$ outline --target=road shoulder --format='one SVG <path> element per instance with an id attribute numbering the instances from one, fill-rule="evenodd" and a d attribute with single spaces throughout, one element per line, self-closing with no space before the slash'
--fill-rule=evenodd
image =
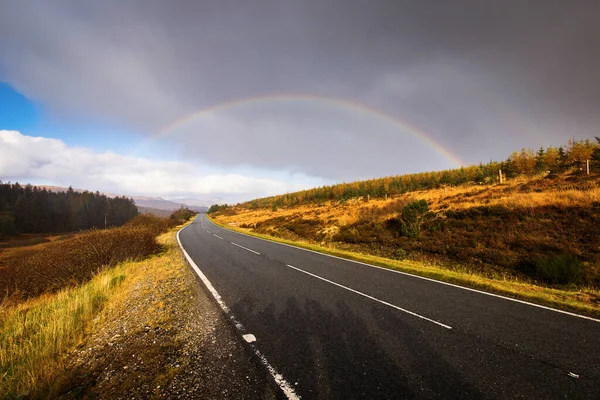
<path id="1" fill-rule="evenodd" d="M 175 233 L 171 232 L 162 238 L 166 249 L 165 254 L 132 265 L 132 272 L 121 295 L 110 303 L 90 328 L 89 336 L 67 357 L 69 375 L 60 381 L 58 388 L 62 398 L 190 398 L 211 399 L 276 398 L 272 384 L 236 335 L 233 329 L 186 262 L 176 243 Z"/>

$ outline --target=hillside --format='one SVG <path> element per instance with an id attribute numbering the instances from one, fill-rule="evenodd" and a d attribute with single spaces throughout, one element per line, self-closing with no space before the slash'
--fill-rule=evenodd
<path id="1" fill-rule="evenodd" d="M 249 232 L 346 251 L 397 260 L 404 260 L 499 280 L 513 280 L 545 286 L 576 289 L 589 288 L 585 295 L 600 303 L 597 289 L 600 285 L 600 177 L 596 163 L 589 174 L 576 163 L 568 163 L 569 152 L 565 152 L 563 165 L 557 164 L 554 171 L 536 172 L 535 166 L 540 157 L 531 156 L 531 171 L 525 175 L 515 168 L 520 155 L 534 152 L 514 153 L 506 162 L 469 167 L 456 170 L 387 178 L 326 187 L 253 201 L 235 206 L 214 207 L 211 215 L 216 222 Z M 491 165 L 506 168 L 503 183 L 488 178 L 478 182 L 461 177 L 476 169 L 483 170 Z M 441 175 L 450 181 L 461 178 L 461 184 L 440 183 Z M 598 154 L 598 146 L 588 154 Z"/>

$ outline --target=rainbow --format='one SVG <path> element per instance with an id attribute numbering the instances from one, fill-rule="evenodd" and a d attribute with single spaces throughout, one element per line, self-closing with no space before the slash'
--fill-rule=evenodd
<path id="1" fill-rule="evenodd" d="M 443 156 L 458 168 L 466 164 L 453 153 L 445 148 L 431 136 L 419 129 L 403 121 L 381 111 L 358 102 L 339 98 L 310 94 L 270 94 L 258 96 L 238 99 L 214 105 L 189 114 L 170 123 L 151 136 L 149 140 L 155 140 L 175 132 L 181 128 L 204 116 L 224 110 L 252 104 L 272 102 L 293 102 L 298 101 L 319 103 L 328 106 L 339 107 L 367 115 L 392 124 L 402 131 L 411 135 L 420 140 Z"/>

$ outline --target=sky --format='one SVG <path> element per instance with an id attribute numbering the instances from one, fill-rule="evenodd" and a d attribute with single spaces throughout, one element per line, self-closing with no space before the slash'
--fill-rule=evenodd
<path id="1" fill-rule="evenodd" d="M 565 144 L 569 138 L 591 139 L 600 133 L 600 8 L 595 0 L 464 0 L 442 1 L 365 0 L 143 1 L 1 1 L 0 26 L 0 180 L 76 187 L 132 195 L 150 195 L 200 204 L 235 202 L 329 184 L 390 175 L 451 168 L 505 158 L 516 149 Z"/>

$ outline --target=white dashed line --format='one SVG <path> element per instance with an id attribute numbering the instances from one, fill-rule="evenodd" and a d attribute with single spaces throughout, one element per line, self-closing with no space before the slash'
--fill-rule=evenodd
<path id="1" fill-rule="evenodd" d="M 252 334 L 245 334 L 243 335 L 244 341 L 245 339 L 247 343 L 251 343 L 256 342 L 256 337 Z"/>
<path id="2" fill-rule="evenodd" d="M 213 233 L 213 237 L 214 236 L 222 240 L 225 240 L 223 238 L 218 235 L 217 235 Z"/>
<path id="3" fill-rule="evenodd" d="M 431 282 L 451 287 L 476 293 L 538 308 L 579 318 L 596 322 L 600 322 L 600 319 L 587 316 L 534 303 L 501 295 L 467 287 L 422 276 L 406 272 L 383 267 L 354 260 L 337 256 L 316 251 L 284 243 L 274 241 L 254 236 L 241 232 L 230 230 L 229 231 L 255 239 L 312 253 L 327 257 L 338 259 L 352 263 L 374 268 L 389 272 L 407 276 L 414 278 Z M 215 224 L 207 218 L 207 222 L 221 229 L 225 229 Z"/>
<path id="4" fill-rule="evenodd" d="M 258 255 L 260 255 L 260 253 L 253 250 L 240 245 L 233 242 L 230 243 L 233 245 L 239 247 L 250 252 L 254 253 Z"/>
<path id="5" fill-rule="evenodd" d="M 269 372 L 271 376 L 287 398 L 291 400 L 299 400 L 301 397 L 297 395 L 293 387 L 286 380 L 269 362 L 263 354 L 258 349 L 254 343 L 256 339 L 253 334 L 245 334 L 245 329 L 241 323 L 239 323 L 229 308 L 228 308 L 219 294 L 208 279 L 202 272 L 183 247 L 180 238 L 180 232 L 187 227 L 183 227 L 177 234 L 177 239 L 181 249 L 186 259 L 211 293 L 224 312 L 234 324 L 236 328 L 241 333 L 243 338 L 248 344 Z"/>
<path id="6" fill-rule="evenodd" d="M 352 292 L 398 310 L 411 315 L 435 324 L 448 329 L 453 329 L 448 325 L 444 324 L 434 320 L 408 310 L 402 308 L 387 302 L 353 289 L 332 281 L 314 274 L 293 266 L 291 265 L 286 265 L 293 269 L 324 281 Z"/>

